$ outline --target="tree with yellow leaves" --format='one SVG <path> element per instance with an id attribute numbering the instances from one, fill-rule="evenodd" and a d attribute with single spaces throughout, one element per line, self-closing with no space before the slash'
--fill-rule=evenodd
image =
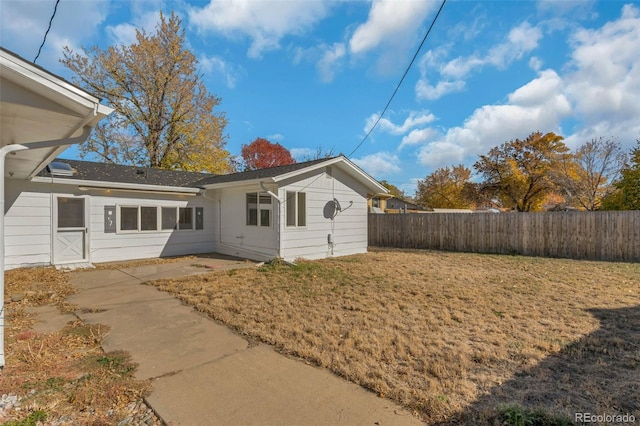
<path id="1" fill-rule="evenodd" d="M 435 208 L 472 208 L 476 206 L 477 197 L 475 185 L 470 180 L 471 174 L 471 170 L 460 163 L 456 166 L 446 167 L 437 169 L 423 180 L 418 180 L 417 184 L 416 199 L 419 204 Z"/>
<path id="2" fill-rule="evenodd" d="M 521 212 L 540 211 L 545 198 L 557 187 L 552 176 L 552 172 L 560 163 L 567 154 L 569 150 L 563 142 L 563 137 L 552 133 L 534 132 L 523 140 L 517 139 L 507 142 L 490 150 L 487 155 L 482 155 L 473 167 L 485 178 L 481 186 L 482 191 L 498 198 L 504 206 Z"/>
<path id="3" fill-rule="evenodd" d="M 181 26 L 181 20 L 173 13 L 167 19 L 162 13 L 155 33 L 147 34 L 144 29 L 136 31 L 136 42 L 130 45 L 111 46 L 103 50 L 95 46 L 78 54 L 66 46 L 62 63 L 74 72 L 74 82 L 107 101 L 116 111 L 97 126 L 92 136 L 80 149 L 82 157 L 92 152 L 105 162 L 214 173 L 225 173 L 233 170 L 229 152 L 225 150 L 226 138 L 224 131 L 226 124 L 225 114 L 216 110 L 222 100 L 209 94 L 200 76 L 196 58 L 185 46 L 185 33 Z"/>

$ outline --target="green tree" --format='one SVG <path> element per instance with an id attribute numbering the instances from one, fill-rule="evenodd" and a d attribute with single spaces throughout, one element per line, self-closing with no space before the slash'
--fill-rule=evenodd
<path id="1" fill-rule="evenodd" d="M 416 195 L 417 202 L 422 205 L 428 206 L 434 208 L 473 208 L 476 204 L 475 188 L 474 184 L 470 182 L 471 170 L 461 164 L 456 166 L 446 167 L 437 169 L 423 180 L 418 180 Z"/>
<path id="2" fill-rule="evenodd" d="M 130 45 L 111 46 L 103 50 L 95 46 L 78 53 L 65 46 L 62 63 L 74 73 L 74 82 L 107 101 L 116 112 L 98 125 L 92 136 L 80 149 L 82 157 L 92 153 L 105 162 L 131 164 L 161 168 L 224 173 L 231 169 L 229 152 L 225 150 L 226 138 L 224 131 L 226 124 L 225 114 L 216 110 L 222 100 L 208 93 L 199 73 L 197 59 L 185 46 L 185 33 L 181 26 L 181 20 L 173 13 L 167 19 L 162 13 L 154 34 L 148 34 L 143 30 L 136 30 L 136 42 Z"/>
<path id="3" fill-rule="evenodd" d="M 620 179 L 615 183 L 616 191 L 605 197 L 602 202 L 602 209 L 609 210 L 640 210 L 640 138 L 638 138 L 636 147 L 631 150 L 629 161 L 622 170 Z"/>
<path id="4" fill-rule="evenodd" d="M 569 150 L 562 141 L 564 137 L 551 133 L 544 134 L 535 131 L 523 140 L 517 139 L 512 140 L 490 150 L 487 155 L 481 155 L 479 160 L 474 164 L 474 168 L 484 177 L 481 187 L 482 191 L 498 198 L 505 207 L 524 212 L 540 210 L 545 199 L 557 186 L 552 178 L 552 170 L 557 169 Z"/>
<path id="5" fill-rule="evenodd" d="M 596 210 L 600 208 L 601 200 L 615 191 L 614 181 L 619 177 L 624 164 L 625 155 L 619 143 L 612 139 L 601 138 L 593 139 L 580 146 L 572 156 L 564 156 L 559 164 L 559 168 L 554 171 L 554 178 L 559 186 L 559 191 L 571 205 L 588 210 Z"/>

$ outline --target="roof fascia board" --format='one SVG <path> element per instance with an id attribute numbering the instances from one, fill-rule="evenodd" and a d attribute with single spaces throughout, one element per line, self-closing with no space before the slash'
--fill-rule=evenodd
<path id="1" fill-rule="evenodd" d="M 350 161 L 344 157 L 340 156 L 314 165 L 285 174 L 279 175 L 274 178 L 275 183 L 281 181 L 296 177 L 296 176 L 339 163 L 344 164 L 348 167 L 351 172 L 353 172 L 356 178 L 372 189 L 378 190 L 378 192 L 385 193 L 389 192 L 386 188 L 381 185 L 373 178 L 364 172 L 358 167 Z"/>
<path id="2" fill-rule="evenodd" d="M 141 184 L 133 183 L 107 182 L 90 180 L 72 179 L 67 179 L 61 178 L 37 176 L 31 179 L 32 182 L 43 183 L 50 183 L 66 185 L 82 186 L 106 189 L 126 190 L 135 192 L 136 190 L 143 191 L 171 192 L 188 193 L 199 193 L 201 189 L 190 187 L 182 187 L 158 185 Z"/>
<path id="3" fill-rule="evenodd" d="M 254 179 L 233 181 L 202 185 L 202 188 L 207 189 L 217 189 L 238 186 L 256 185 L 260 185 L 261 183 L 276 182 L 275 178 L 271 177 L 266 177 L 264 178 Z"/>
<path id="4" fill-rule="evenodd" d="M 100 99 L 50 73 L 39 68 L 20 58 L 10 54 L 4 51 L 0 51 L 0 56 L 2 59 L 2 66 L 12 71 L 22 79 L 23 83 L 26 87 L 32 87 L 35 82 L 66 97 L 87 108 L 93 108 L 98 104 L 97 112 L 106 115 L 114 111 L 110 107 L 100 104 Z"/>

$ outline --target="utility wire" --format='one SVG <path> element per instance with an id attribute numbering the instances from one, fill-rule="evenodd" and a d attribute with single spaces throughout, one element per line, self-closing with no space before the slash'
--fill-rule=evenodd
<path id="1" fill-rule="evenodd" d="M 53 20 L 56 14 L 57 8 L 60 1 L 61 0 L 56 0 L 53 13 L 49 21 L 48 27 L 44 35 L 44 37 L 42 42 L 38 50 L 38 52 L 33 62 L 35 63 L 39 56 L 44 45 L 46 41 L 47 36 L 51 28 Z"/>
<path id="2" fill-rule="evenodd" d="M 398 91 L 405 78 L 413 64 L 436 22 L 447 0 L 443 0 L 439 9 L 437 13 L 434 17 L 426 33 L 404 73 L 394 91 L 383 110 L 371 128 L 361 141 L 356 147 L 348 156 L 349 158 L 357 151 L 370 135 L 376 127 L 387 110 Z"/>

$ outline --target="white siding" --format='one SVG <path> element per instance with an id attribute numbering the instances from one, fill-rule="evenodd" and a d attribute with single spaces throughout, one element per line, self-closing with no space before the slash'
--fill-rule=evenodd
<path id="1" fill-rule="evenodd" d="M 4 232 L 5 256 L 5 266 L 7 270 L 22 266 L 34 266 L 51 264 L 51 196 L 48 190 L 50 186 L 39 184 L 32 184 L 22 181 L 10 179 L 5 179 L 5 227 Z"/>
<path id="2" fill-rule="evenodd" d="M 215 251 L 214 239 L 215 235 L 214 203 L 201 197 L 173 195 L 138 194 L 132 195 L 121 193 L 117 196 L 104 196 L 100 191 L 90 192 L 90 258 L 93 263 L 191 254 L 211 252 Z M 204 219 L 204 230 L 179 230 L 124 233 L 119 232 L 109 233 L 104 233 L 104 206 L 119 206 L 117 205 L 140 206 L 185 207 L 203 207 Z"/>
<path id="3" fill-rule="evenodd" d="M 213 192 L 218 206 L 220 220 L 218 224 L 219 230 L 219 236 L 216 240 L 216 252 L 256 260 L 269 260 L 278 256 L 277 244 L 278 216 L 278 202 L 272 198 L 271 226 L 267 227 L 246 225 L 246 194 L 252 192 L 263 192 L 257 184 L 253 186 L 236 187 L 228 189 L 220 189 Z"/>
<path id="4" fill-rule="evenodd" d="M 117 196 L 108 195 L 103 191 L 80 191 L 72 186 L 35 183 L 6 179 L 6 200 L 5 231 L 4 238 L 6 255 L 5 260 L 7 269 L 23 266 L 50 265 L 53 259 L 52 246 L 52 201 L 54 196 L 87 196 L 86 208 L 89 212 L 89 260 L 94 263 L 211 252 L 215 252 L 215 225 L 217 221 L 215 203 L 200 196 L 194 196 L 117 193 Z M 104 206 L 114 206 L 118 204 L 174 207 L 203 207 L 204 219 L 204 229 L 125 233 L 104 233 Z"/>
<path id="5" fill-rule="evenodd" d="M 313 259 L 367 252 L 367 217 L 366 188 L 350 176 L 337 167 L 332 167 L 332 177 L 327 176 L 324 171 L 314 175 L 304 177 L 299 181 L 287 183 L 280 188 L 279 195 L 281 199 L 285 199 L 287 191 L 306 192 L 307 224 L 303 227 L 286 227 L 286 206 L 282 205 L 281 246 L 281 256 L 289 262 L 299 258 Z M 338 200 L 343 210 L 337 214 L 333 220 L 324 216 L 325 206 L 334 199 Z M 333 248 L 329 243 L 329 234 L 333 239 Z"/>

